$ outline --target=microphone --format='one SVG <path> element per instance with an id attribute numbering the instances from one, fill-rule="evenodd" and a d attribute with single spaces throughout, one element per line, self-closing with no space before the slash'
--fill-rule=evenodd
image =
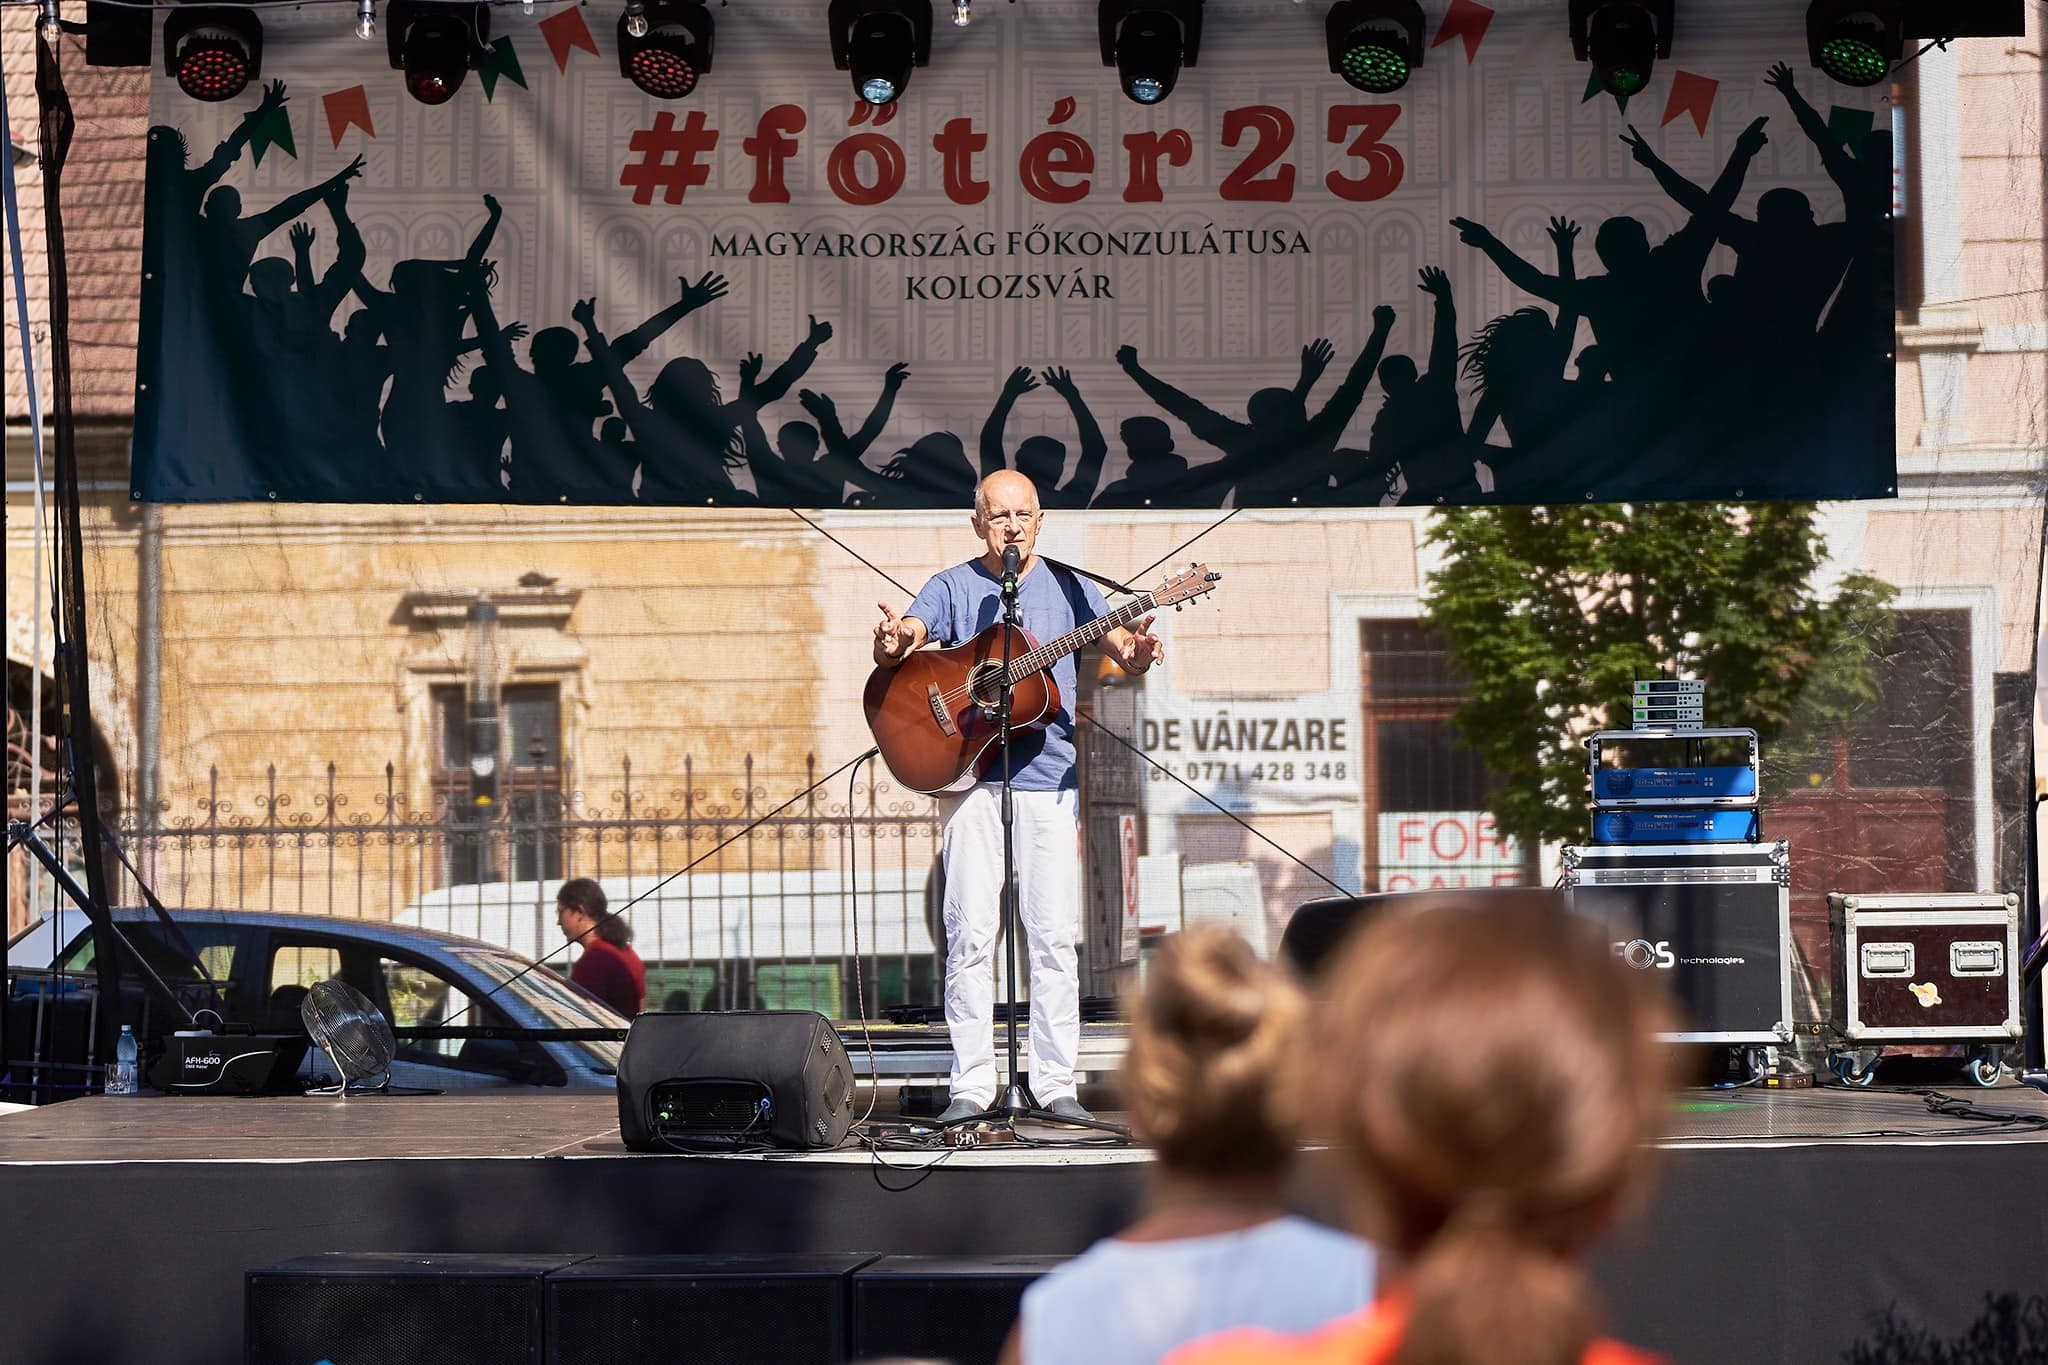
<path id="1" fill-rule="evenodd" d="M 1003 553 L 1003 581 L 1002 585 L 1004 593 L 1015 593 L 1017 586 L 1017 576 L 1020 564 L 1020 551 L 1015 544 L 1005 546 Z"/>

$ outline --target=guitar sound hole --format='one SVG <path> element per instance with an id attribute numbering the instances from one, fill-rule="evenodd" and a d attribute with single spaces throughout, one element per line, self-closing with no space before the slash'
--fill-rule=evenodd
<path id="1" fill-rule="evenodd" d="M 1001 665 L 997 663 L 983 663 L 975 668 L 970 677 L 970 692 L 976 706 L 993 716 L 1000 707 L 1000 687 Z"/>

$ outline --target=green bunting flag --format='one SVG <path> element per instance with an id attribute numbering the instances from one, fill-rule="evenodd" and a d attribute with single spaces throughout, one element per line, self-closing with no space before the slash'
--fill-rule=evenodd
<path id="1" fill-rule="evenodd" d="M 266 152 L 274 145 L 294 160 L 298 158 L 288 112 L 280 105 L 261 112 L 252 124 L 249 142 L 249 148 L 254 164 L 260 167 Z"/>
<path id="2" fill-rule="evenodd" d="M 529 88 L 513 46 L 512 39 L 508 36 L 499 38 L 489 45 L 486 57 L 478 69 L 487 100 L 494 98 L 495 87 L 500 77 L 508 79 L 522 88 Z"/>
<path id="3" fill-rule="evenodd" d="M 1597 72 L 1589 74 L 1589 78 L 1581 99 L 1581 104 L 1591 100 L 1596 96 L 1605 92 Z M 1629 96 L 1616 93 L 1615 98 L 1619 112 L 1625 114 Z"/>
<path id="4" fill-rule="evenodd" d="M 1829 113 L 1828 127 L 1832 135 L 1844 146 L 1853 150 L 1861 147 L 1872 131 L 1874 124 L 1874 110 L 1840 106 L 1832 106 Z"/>

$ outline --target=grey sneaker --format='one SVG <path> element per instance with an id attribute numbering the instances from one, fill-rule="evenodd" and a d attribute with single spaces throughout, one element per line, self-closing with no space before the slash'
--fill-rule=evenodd
<path id="1" fill-rule="evenodd" d="M 1051 1101 L 1047 1106 L 1048 1111 L 1063 1118 L 1089 1122 L 1095 1121 L 1095 1116 L 1087 1110 L 1072 1096 L 1062 1096 Z"/>
<path id="2" fill-rule="evenodd" d="M 952 1100 L 938 1118 L 938 1124 L 945 1125 L 961 1121 L 984 1112 L 988 1106 L 964 1097 L 959 1097 Z"/>

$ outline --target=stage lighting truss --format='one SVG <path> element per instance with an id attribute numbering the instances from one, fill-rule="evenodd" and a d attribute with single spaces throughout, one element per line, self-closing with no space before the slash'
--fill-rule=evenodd
<path id="1" fill-rule="evenodd" d="M 251 11 L 221 6 L 180 6 L 165 20 L 163 49 L 166 72 L 190 98 L 205 102 L 232 100 L 260 75 L 261 25 Z"/>
<path id="2" fill-rule="evenodd" d="M 1116 68 L 1121 91 L 1131 100 L 1148 106 L 1163 101 L 1172 91 L 1182 66 L 1197 65 L 1202 11 L 1201 0 L 1100 0 L 1097 14 L 1102 64 Z"/>
<path id="3" fill-rule="evenodd" d="M 1648 84 L 1657 58 L 1671 56 L 1674 0 L 1570 0 L 1570 24 L 1574 55 L 1580 61 L 1590 61 L 1601 86 L 1611 94 L 1624 97 L 1640 93 Z"/>
<path id="4" fill-rule="evenodd" d="M 1814 0 L 1807 10 L 1806 21 L 1810 63 L 1836 82 L 1853 87 L 1868 87 L 1884 81 L 1903 52 L 1903 31 L 1901 7 L 1895 0 Z"/>
<path id="5" fill-rule="evenodd" d="M 1340 0 L 1327 11 L 1326 35 L 1330 67 L 1356 89 L 1373 94 L 1388 94 L 1404 86 L 1412 71 L 1424 63 L 1423 16 L 1418 0 Z"/>
<path id="6" fill-rule="evenodd" d="M 636 88 L 658 99 L 670 100 L 687 97 L 712 65 L 714 22 L 702 0 L 645 0 L 630 7 L 619 21 L 618 46 L 620 71 Z M 637 10 L 645 29 L 636 37 L 631 20 Z"/>
<path id="7" fill-rule="evenodd" d="M 447 103 L 461 87 L 468 71 L 477 67 L 488 48 L 490 29 L 489 5 L 481 4 L 428 3 L 423 0 L 391 0 L 385 15 L 385 35 L 390 66 L 403 72 L 407 91 L 416 101 L 433 106 Z"/>
<path id="8" fill-rule="evenodd" d="M 933 18 L 930 0 L 831 0 L 828 13 L 834 63 L 838 69 L 850 71 L 855 94 L 872 105 L 886 105 L 898 99 L 911 79 L 912 68 L 929 64 Z"/>

